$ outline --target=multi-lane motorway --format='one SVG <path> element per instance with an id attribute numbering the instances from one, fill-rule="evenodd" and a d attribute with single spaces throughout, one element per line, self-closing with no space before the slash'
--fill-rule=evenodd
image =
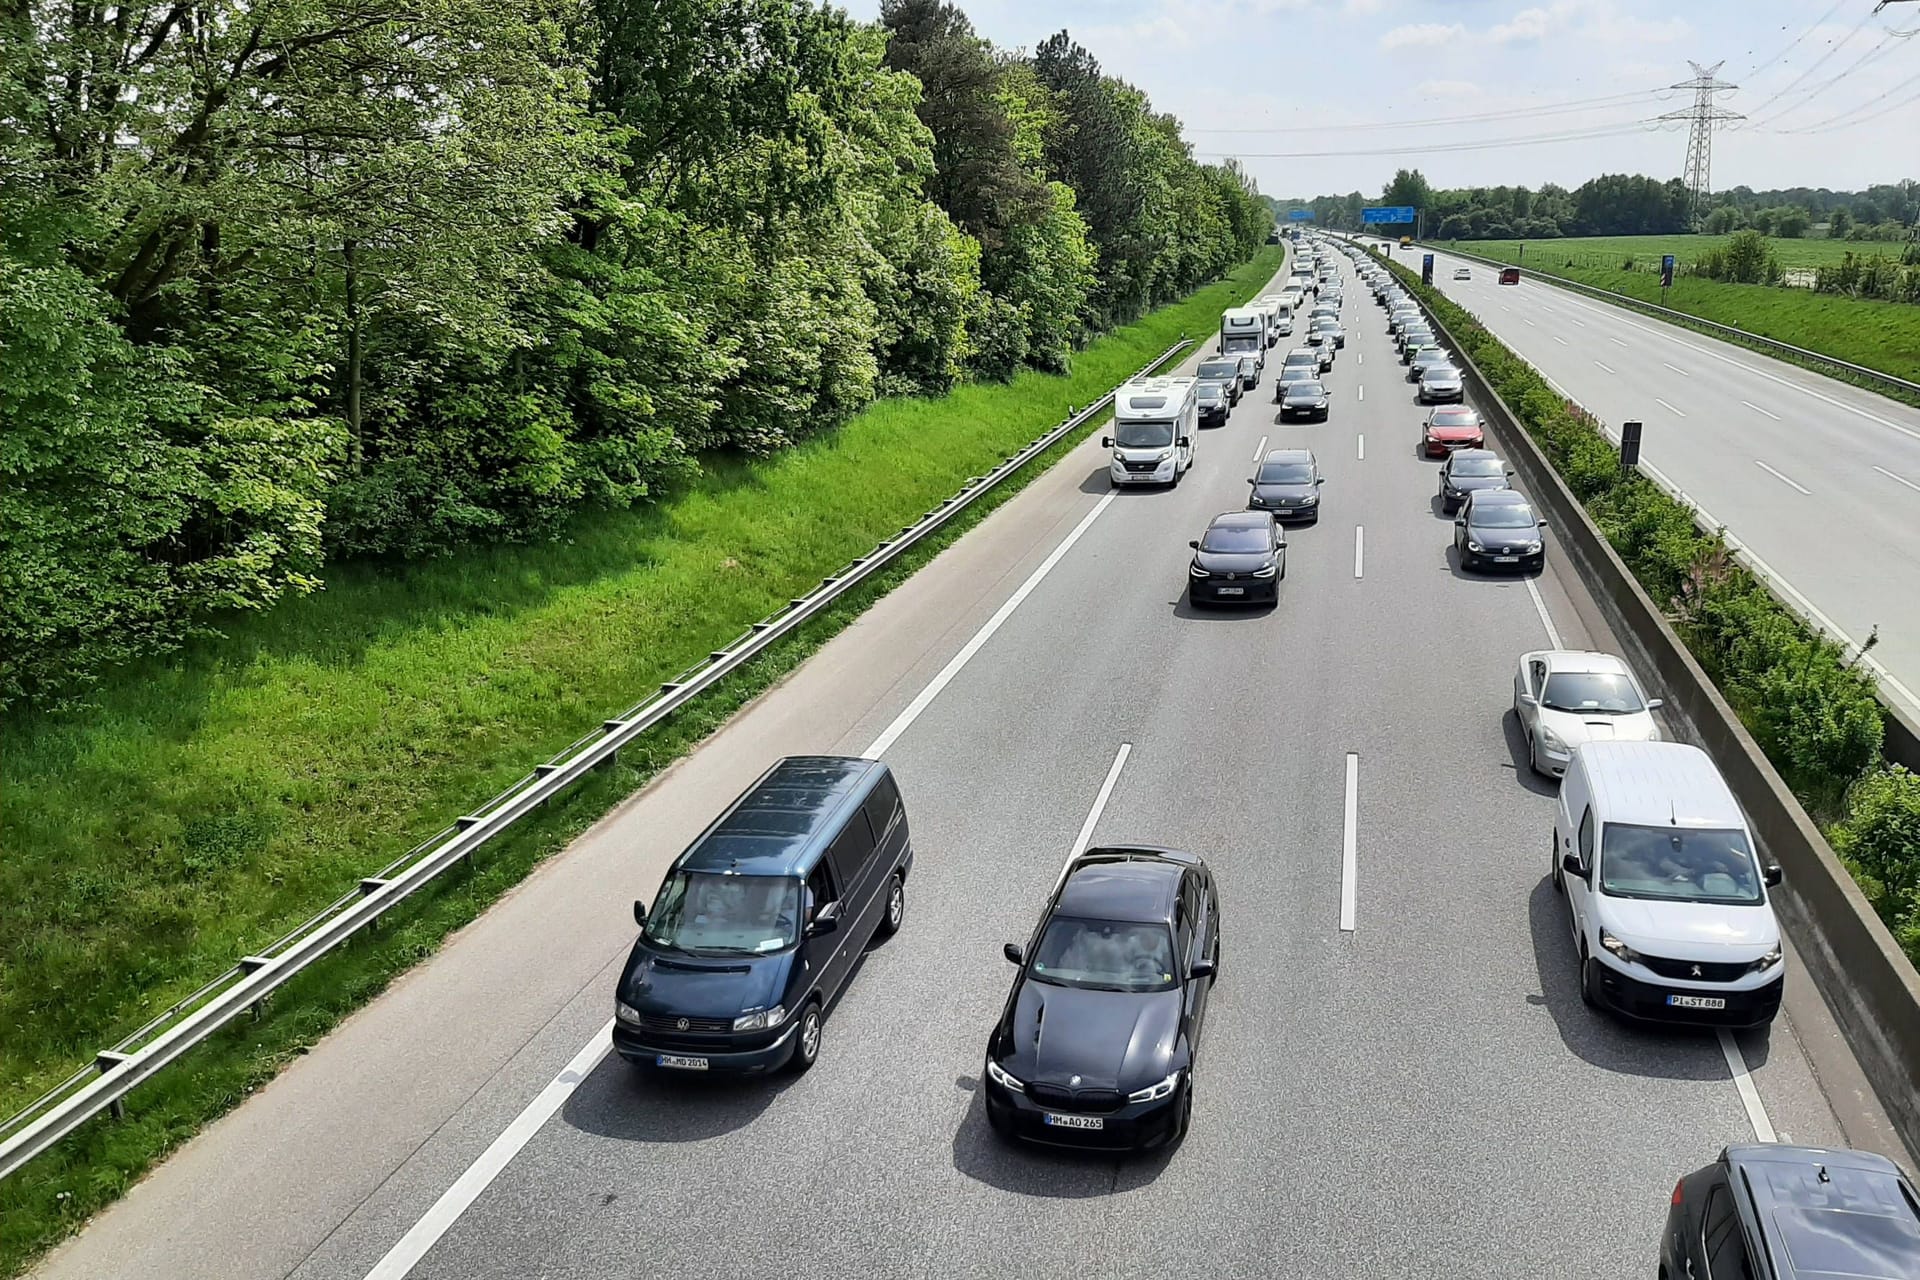
<path id="1" fill-rule="evenodd" d="M 1432 464 L 1414 456 L 1420 415 L 1374 306 L 1343 260 L 1349 342 L 1329 377 L 1336 405 L 1328 424 L 1278 426 L 1268 381 L 1200 441 L 1195 470 L 1173 491 L 1109 493 L 1104 452 L 1090 440 L 234 1113 L 207 1131 L 44 1265 L 46 1277 L 682 1277 L 1108 1275 L 1363 1277 L 1614 1276 L 1650 1272 L 1673 1178 L 1756 1133 L 1815 1143 L 1861 1142 L 1884 1130 L 1818 997 L 1798 973 L 1770 1036 L 1628 1031 L 1581 1006 L 1563 908 L 1546 881 L 1552 792 L 1524 771 L 1508 709 L 1515 655 L 1547 644 L 1610 647 L 1590 599 L 1555 561 L 1538 580 L 1467 578 L 1452 561 Z M 898 771 L 918 850 L 904 931 L 872 950 L 829 1020 L 819 1064 L 806 1076 L 758 1082 L 644 1080 L 604 1051 L 615 976 L 633 933 L 630 905 L 721 806 L 781 754 L 878 752 Z M 1193 1134 L 1174 1152 L 1130 1161 L 1010 1150 L 987 1130 L 978 1092 L 985 1038 L 1012 976 L 999 944 L 1026 936 L 1063 860 L 1081 834 L 1194 849 L 1221 881 L 1225 953 L 1200 1058 Z M 1214 513 L 1241 507 L 1261 445 L 1314 447 L 1327 477 L 1319 526 L 1295 530 L 1277 610 L 1195 614 L 1184 598 L 1187 543 Z"/>
<path id="2" fill-rule="evenodd" d="M 1622 420 L 1644 421 L 1643 458 L 1654 473 L 1727 528 L 1801 610 L 1858 645 L 1878 628 L 1879 640 L 1872 653 L 1888 698 L 1920 723 L 1920 411 L 1830 378 L 1552 286 L 1526 272 L 1518 288 L 1497 285 L 1497 269 L 1437 252 L 1433 283 L 1616 432 Z M 1402 264 L 1418 268 L 1418 251 L 1395 252 Z M 1458 266 L 1471 269 L 1471 282 L 1452 279 Z M 1551 245 L 1536 248 L 1550 262 Z"/>

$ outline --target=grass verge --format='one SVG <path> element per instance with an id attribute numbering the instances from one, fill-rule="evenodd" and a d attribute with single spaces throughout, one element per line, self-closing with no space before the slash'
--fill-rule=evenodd
<path id="1" fill-rule="evenodd" d="M 1688 647 L 1823 832 L 1910 960 L 1920 967 L 1920 777 L 1882 757 L 1884 714 L 1872 678 L 1854 664 L 1843 645 L 1812 630 L 1730 555 L 1721 536 L 1700 530 L 1691 509 L 1639 474 L 1622 477 L 1618 452 L 1591 418 L 1570 405 L 1541 375 L 1456 304 L 1396 262 L 1393 269 L 1439 320 L 1523 425 Z"/>
<path id="2" fill-rule="evenodd" d="M 1582 266 L 1610 266 L 1617 269 L 1630 258 L 1638 269 L 1658 271 L 1663 254 L 1672 253 L 1681 264 L 1694 262 L 1706 251 L 1727 246 L 1733 235 L 1681 234 L 1671 235 L 1567 237 L 1523 241 L 1515 239 L 1458 242 L 1463 248 L 1508 261 L 1517 261 L 1519 245 L 1527 245 L 1526 260 L 1557 269 L 1570 260 Z M 1766 237 L 1766 245 L 1786 270 L 1807 269 L 1839 263 L 1849 251 L 1859 257 L 1882 255 L 1898 260 L 1906 245 L 1898 242 Z"/>
<path id="3" fill-rule="evenodd" d="M 648 510 L 581 520 L 561 543 L 483 550 L 420 566 L 346 566 L 323 593 L 235 625 L 227 636 L 113 681 L 86 717 L 22 719 L 0 746 L 8 786 L 0 806 L 8 843 L 0 878 L 0 1027 L 0 1111 L 12 1111 L 129 1029 L 572 740 L 900 527 L 1142 365 L 1180 335 L 1210 335 L 1221 310 L 1256 294 L 1281 265 L 1281 249 L 1267 248 L 1230 277 L 1092 344 L 1067 378 L 1025 373 L 1009 385 L 967 387 L 944 399 L 882 402 L 840 430 L 757 464 L 720 464 L 691 489 Z M 457 873 L 390 914 L 379 932 L 345 947 L 280 990 L 260 1021 L 237 1023 L 130 1098 L 125 1122 L 95 1122 L 0 1186 L 0 1274 L 11 1275 L 117 1195 L 168 1150 L 243 1097 L 619 801 L 683 753 L 1088 434 L 1098 422 L 1062 442 L 874 582 L 852 594 L 621 754 L 620 762 L 490 845 L 472 873 Z"/>
<path id="4" fill-rule="evenodd" d="M 1616 293 L 1706 321 L 1728 326 L 1920 383 L 1920 305 L 1816 293 L 1802 288 L 1727 283 L 1693 276 L 1678 276 L 1662 303 L 1658 256 L 1633 270 L 1621 269 L 1625 258 L 1570 253 L 1559 247 L 1580 241 L 1532 242 L 1523 264 L 1529 273 L 1554 276 Z M 1890 397 L 1920 404 L 1920 398 L 1819 361 L 1779 353 L 1763 344 L 1748 344 L 1754 350 Z M 1504 261 L 1517 261 L 1516 242 L 1461 242 L 1459 249 Z M 1697 330 L 1723 341 L 1738 341 L 1703 327 Z M 1770 241 L 1776 246 L 1795 242 Z"/>

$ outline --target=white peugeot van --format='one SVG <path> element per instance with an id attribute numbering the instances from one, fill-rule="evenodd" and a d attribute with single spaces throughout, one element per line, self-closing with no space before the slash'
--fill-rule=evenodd
<path id="1" fill-rule="evenodd" d="M 1154 377 L 1136 379 L 1125 384 L 1115 394 L 1113 435 L 1102 438 L 1102 446 L 1113 450 L 1109 471 L 1111 485 L 1175 485 L 1191 466 L 1198 423 L 1197 379 L 1192 377 Z"/>
<path id="2" fill-rule="evenodd" d="M 1784 982 L 1781 934 L 1766 891 L 1781 881 L 1780 867 L 1760 864 L 1742 811 L 1709 757 L 1697 747 L 1678 743 L 1601 741 L 1575 747 L 1560 793 L 1553 838 L 1551 877 L 1568 902 L 1570 927 L 1581 968 L 1581 995 L 1588 1004 L 1636 1018 L 1741 1027 L 1767 1024 L 1779 1009 Z"/>

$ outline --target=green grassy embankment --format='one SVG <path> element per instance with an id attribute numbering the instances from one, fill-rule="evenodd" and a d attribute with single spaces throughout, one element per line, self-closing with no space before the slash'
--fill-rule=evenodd
<path id="1" fill-rule="evenodd" d="M 1499 260 L 1522 262 L 1528 272 L 1556 275 L 1823 354 L 1920 383 L 1920 306 L 1813 292 L 1804 288 L 1724 283 L 1699 277 L 1679 276 L 1662 302 L 1659 273 L 1660 255 L 1671 251 L 1683 262 L 1726 237 L 1609 237 L 1528 242 L 1524 258 L 1518 252 L 1518 241 L 1459 241 L 1455 248 Z M 1770 239 L 1786 268 L 1837 260 L 1844 249 L 1897 254 L 1900 246 Z M 1813 245 L 1832 249 L 1831 255 L 1813 256 Z M 1818 372 L 1834 373 L 1830 366 L 1811 364 Z M 1882 385 L 1864 381 L 1867 388 L 1885 393 Z M 1623 269 L 1630 254 L 1635 262 L 1634 270 Z"/>
<path id="2" fill-rule="evenodd" d="M 1221 310 L 1255 295 L 1282 263 L 1282 249 L 1269 246 L 1235 274 L 1090 345 L 1066 378 L 1025 372 L 1009 385 L 968 386 L 943 399 L 883 401 L 841 429 L 759 463 L 715 462 L 697 485 L 648 509 L 581 519 L 561 542 L 483 549 L 425 565 L 337 565 L 324 592 L 230 624 L 225 637 L 110 679 L 87 714 L 14 721 L 1 742 L 0 865 L 0 1115 L 16 1110 L 104 1047 L 594 727 L 899 528 L 1140 367 L 1181 335 L 1211 336 Z M 691 747 L 1075 442 L 1067 440 L 936 538 L 622 754 L 621 761 L 492 844 L 475 865 L 396 911 L 377 934 L 352 944 L 281 989 L 260 1021 L 239 1023 L 131 1097 L 125 1122 L 98 1121 L 0 1186 L 0 1275 L 9 1275 L 116 1195 L 169 1148 L 234 1103 L 649 777 Z"/>

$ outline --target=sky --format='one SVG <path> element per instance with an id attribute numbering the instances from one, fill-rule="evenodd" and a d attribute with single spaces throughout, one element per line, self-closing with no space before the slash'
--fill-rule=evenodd
<path id="1" fill-rule="evenodd" d="M 1920 0 L 1894 0 L 1876 16 L 1868 0 L 1259 0 L 957 0 L 981 34 L 1003 48 L 1028 49 L 1063 26 L 1112 73 L 1144 89 L 1158 109 L 1180 117 L 1198 157 L 1238 156 L 1269 195 L 1378 194 L 1398 166 L 1416 167 L 1440 187 L 1557 182 L 1570 188 L 1602 172 L 1681 176 L 1689 140 L 1685 123 L 1647 124 L 1654 116 L 1691 109 L 1695 94 L 1669 87 L 1693 77 L 1690 61 L 1722 65 L 1718 78 L 1738 88 L 1714 95 L 1717 107 L 1748 117 L 1716 128 L 1711 153 L 1712 188 L 1859 187 L 1920 175 Z M 849 0 L 855 17 L 877 16 L 880 0 Z"/>

